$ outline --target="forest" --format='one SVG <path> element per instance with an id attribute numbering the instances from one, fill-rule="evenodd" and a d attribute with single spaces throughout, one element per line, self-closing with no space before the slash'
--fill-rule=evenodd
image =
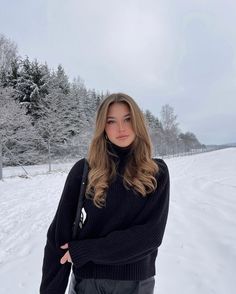
<path id="1" fill-rule="evenodd" d="M 28 56 L 22 58 L 18 52 L 17 44 L 4 35 L 0 33 L 0 153 L 2 153 L 3 165 L 33 164 L 44 163 L 49 160 L 68 160 L 86 155 L 93 131 L 96 111 L 101 101 L 110 94 L 109 90 L 101 91 L 87 88 L 83 80 L 79 75 L 71 81 L 60 63 L 56 69 L 50 69 L 46 62 L 42 64 L 35 59 L 31 61 Z M 156 117 L 149 109 L 142 110 L 145 117 L 152 141 L 154 156 L 160 156 L 190 152 L 197 149 L 204 149 L 205 145 L 200 143 L 194 133 L 190 132 L 183 133 L 180 129 L 177 117 L 172 106 L 166 104 L 160 107 L 160 117 Z"/>

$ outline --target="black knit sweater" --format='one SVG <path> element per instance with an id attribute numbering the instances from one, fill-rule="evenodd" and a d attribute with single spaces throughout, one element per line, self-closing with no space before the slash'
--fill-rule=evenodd
<path id="1" fill-rule="evenodd" d="M 163 238 L 169 207 L 169 174 L 167 166 L 162 159 L 154 159 L 159 167 L 159 171 L 156 175 L 157 183 L 157 190 L 144 197 L 125 188 L 122 181 L 122 175 L 127 159 L 132 151 L 130 147 L 122 148 L 110 143 L 110 148 L 118 157 L 110 155 L 112 160 L 116 161 L 118 173 L 115 180 L 110 184 L 106 198 L 106 206 L 100 209 L 96 207 L 90 199 L 85 199 L 84 208 L 87 216 L 78 241 L 72 241 L 72 225 L 74 221 L 83 167 L 84 159 L 79 160 L 72 168 L 68 175 L 56 214 L 48 230 L 43 263 L 43 272 L 40 290 L 40 294 L 64 294 L 66 289 L 71 268 L 71 263 L 60 264 L 60 259 L 67 252 L 59 247 L 69 242 L 69 250 L 73 264 L 73 271 L 76 277 L 122 280 L 142 280 L 155 275 L 155 262 L 158 250 Z"/>

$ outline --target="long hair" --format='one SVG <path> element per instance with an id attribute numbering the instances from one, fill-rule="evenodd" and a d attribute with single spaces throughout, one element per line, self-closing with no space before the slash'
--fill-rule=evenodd
<path id="1" fill-rule="evenodd" d="M 123 177 L 123 183 L 128 190 L 132 188 L 135 193 L 139 193 L 140 197 L 144 197 L 156 189 L 157 183 L 155 176 L 159 169 L 158 165 L 152 159 L 152 145 L 144 117 L 142 112 L 134 100 L 129 96 L 123 93 L 114 93 L 105 98 L 100 105 L 97 111 L 95 128 L 93 137 L 90 144 L 88 154 L 88 161 L 90 168 L 88 176 L 88 184 L 86 190 L 86 197 L 92 199 L 94 204 L 99 208 L 105 207 L 106 194 L 109 184 L 114 178 L 116 175 L 116 167 L 114 162 L 110 157 L 106 138 L 105 137 L 105 128 L 109 106 L 114 103 L 126 103 L 130 110 L 132 126 L 135 134 L 135 138 L 132 144 L 132 152 L 127 161 Z"/>

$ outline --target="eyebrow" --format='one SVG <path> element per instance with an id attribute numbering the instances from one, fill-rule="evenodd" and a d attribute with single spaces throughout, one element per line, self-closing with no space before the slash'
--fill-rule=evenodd
<path id="1" fill-rule="evenodd" d="M 108 116 L 107 119 L 111 118 L 114 119 L 116 118 L 112 116 Z M 127 114 L 122 117 L 126 117 L 130 116 L 130 113 Z"/>

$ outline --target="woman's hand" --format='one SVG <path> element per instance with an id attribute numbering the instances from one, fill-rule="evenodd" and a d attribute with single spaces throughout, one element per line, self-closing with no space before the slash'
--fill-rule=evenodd
<path id="1" fill-rule="evenodd" d="M 63 257 L 61 258 L 60 263 L 63 264 L 67 262 L 71 262 L 72 263 L 71 257 L 69 251 L 70 250 L 67 250 Z M 68 243 L 65 244 L 60 247 L 60 248 L 64 249 L 68 249 L 68 244 Z"/>

